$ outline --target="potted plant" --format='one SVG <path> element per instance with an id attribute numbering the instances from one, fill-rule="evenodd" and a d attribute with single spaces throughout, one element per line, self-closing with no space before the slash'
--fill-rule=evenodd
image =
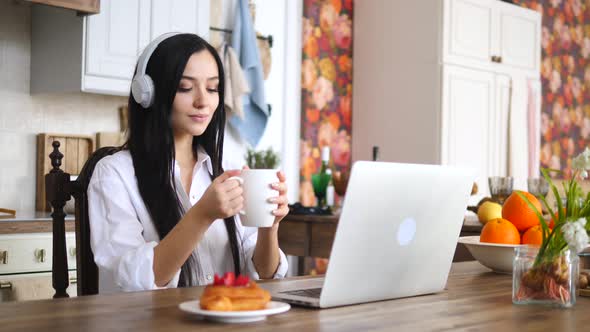
<path id="1" fill-rule="evenodd" d="M 577 254 L 588 246 L 588 233 L 590 229 L 590 193 L 584 195 L 577 180 L 588 177 L 587 171 L 590 167 L 590 149 L 586 148 L 584 152 L 574 158 L 572 164 L 574 171 L 572 178 L 564 183 L 563 187 L 564 195 L 563 199 L 549 176 L 549 172 L 559 172 L 558 170 L 542 169 L 543 176 L 549 184 L 557 204 L 556 210 L 549 205 L 544 197 L 540 198 L 552 217 L 551 222 L 547 222 L 538 209 L 522 193 L 518 193 L 536 213 L 542 228 L 542 244 L 538 247 L 525 246 L 516 248 L 515 252 L 513 276 L 513 303 L 518 304 L 538 303 L 569 307 L 573 306 L 576 301 L 576 289 L 579 276 L 579 260 Z"/>
<path id="2" fill-rule="evenodd" d="M 248 149 L 245 157 L 247 166 L 251 169 L 276 169 L 280 162 L 280 157 L 270 146 L 267 150 L 256 151 L 253 149 Z"/>

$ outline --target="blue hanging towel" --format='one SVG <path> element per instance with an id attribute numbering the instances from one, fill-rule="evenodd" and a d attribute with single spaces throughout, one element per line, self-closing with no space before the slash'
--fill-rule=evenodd
<path id="1" fill-rule="evenodd" d="M 230 119 L 230 123 L 251 146 L 255 148 L 260 140 L 265 130 L 269 115 L 264 92 L 264 79 L 260 57 L 257 45 L 256 34 L 254 30 L 251 17 L 249 11 L 247 0 L 238 0 L 238 7 L 236 11 L 232 36 L 232 46 L 239 58 L 240 64 L 250 87 L 251 92 L 243 97 L 244 107 L 244 119 L 234 116 Z"/>

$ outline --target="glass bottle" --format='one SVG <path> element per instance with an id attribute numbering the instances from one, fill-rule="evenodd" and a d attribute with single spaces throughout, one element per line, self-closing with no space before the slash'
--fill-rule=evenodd
<path id="1" fill-rule="evenodd" d="M 327 170 L 328 170 L 328 166 L 330 158 L 330 147 L 328 146 L 326 146 L 322 148 L 321 158 L 322 160 L 320 171 L 320 174 L 326 174 Z"/>
<path id="2" fill-rule="evenodd" d="M 327 187 L 326 192 L 326 205 L 330 207 L 333 207 L 335 203 L 335 189 L 333 184 L 332 175 L 331 169 L 327 169 L 326 174 L 330 175 L 330 180 Z"/>
<path id="3" fill-rule="evenodd" d="M 379 157 L 379 147 L 377 146 L 373 146 L 372 153 L 372 161 L 378 161 Z"/>

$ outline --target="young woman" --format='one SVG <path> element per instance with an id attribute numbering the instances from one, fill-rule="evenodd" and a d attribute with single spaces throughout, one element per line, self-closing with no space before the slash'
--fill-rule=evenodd
<path id="1" fill-rule="evenodd" d="M 99 271 L 99 292 L 144 290 L 168 287 L 202 285 L 212 283 L 214 274 L 229 272 L 247 274 L 254 278 L 280 278 L 286 274 L 288 267 L 285 255 L 278 248 L 278 224 L 288 212 L 285 178 L 283 172 L 278 172 L 276 183 L 271 184 L 278 194 L 268 200 L 277 204 L 273 228 L 244 228 L 236 215 L 243 207 L 242 189 L 238 181 L 227 179 L 240 174 L 239 170 L 224 171 L 223 156 L 225 113 L 223 104 L 224 96 L 224 75 L 221 61 L 215 50 L 204 40 L 193 34 L 177 34 L 163 37 L 148 46 L 138 61 L 137 75 L 142 75 L 142 60 L 148 64 L 145 72 L 153 82 L 153 100 L 147 104 L 142 91 L 133 90 L 129 100 L 129 138 L 122 151 L 102 159 L 96 166 L 88 188 L 89 213 L 91 232 L 91 245 Z"/>

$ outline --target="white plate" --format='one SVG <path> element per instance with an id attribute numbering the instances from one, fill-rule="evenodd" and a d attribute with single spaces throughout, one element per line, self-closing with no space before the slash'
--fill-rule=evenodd
<path id="1" fill-rule="evenodd" d="M 183 311 L 201 316 L 206 319 L 213 321 L 228 323 L 244 323 L 265 320 L 267 316 L 282 313 L 288 311 L 291 307 L 289 304 L 276 301 L 270 301 L 264 309 L 252 311 L 216 311 L 204 310 L 200 308 L 200 301 L 198 300 L 184 302 L 179 304 L 179 308 Z"/>
<path id="2" fill-rule="evenodd" d="M 523 245 L 501 244 L 479 242 L 480 236 L 465 236 L 459 238 L 458 242 L 465 245 L 475 259 L 479 261 L 480 263 L 496 272 L 508 274 L 512 274 L 513 267 L 514 249 Z"/>

